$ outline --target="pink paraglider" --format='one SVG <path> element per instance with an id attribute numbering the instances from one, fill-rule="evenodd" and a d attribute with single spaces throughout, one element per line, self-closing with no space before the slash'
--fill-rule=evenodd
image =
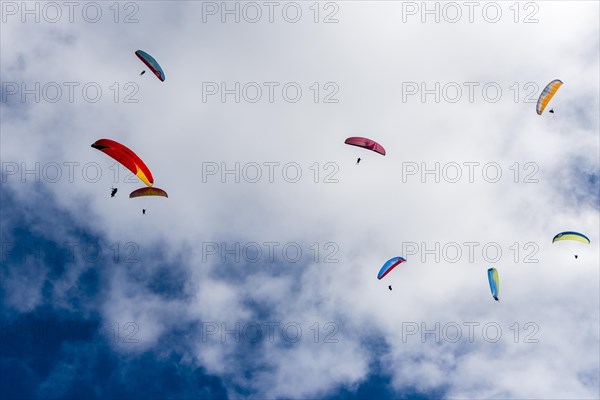
<path id="1" fill-rule="evenodd" d="M 345 143 L 351 145 L 368 149 L 383 155 L 387 154 L 386 153 L 385 149 L 378 143 L 370 139 L 362 137 L 350 137 L 345 140 Z"/>

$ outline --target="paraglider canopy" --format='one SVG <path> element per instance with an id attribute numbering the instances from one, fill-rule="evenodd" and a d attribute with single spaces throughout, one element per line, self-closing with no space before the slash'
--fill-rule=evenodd
<path id="1" fill-rule="evenodd" d="M 499 301 L 499 278 L 497 270 L 494 268 L 489 268 L 487 272 L 488 272 L 488 277 L 490 288 L 493 298 L 497 301 Z"/>
<path id="2" fill-rule="evenodd" d="M 566 231 L 558 234 L 553 238 L 552 243 L 559 241 L 567 240 L 578 241 L 583 243 L 590 244 L 590 240 L 584 235 L 580 233 L 571 231 Z"/>
<path id="3" fill-rule="evenodd" d="M 383 278 L 390 272 L 398 265 L 406 261 L 404 258 L 400 257 L 394 257 L 386 262 L 381 268 L 378 274 L 377 278 L 380 280 Z"/>
<path id="4" fill-rule="evenodd" d="M 99 139 L 90 146 L 103 152 L 123 165 L 133 173 L 148 186 L 152 186 L 154 182 L 152 174 L 144 162 L 131 150 L 125 146 L 115 141 L 108 139 Z"/>
<path id="5" fill-rule="evenodd" d="M 548 104 L 557 91 L 563 83 L 563 82 L 557 79 L 549 83 L 544 89 L 540 95 L 537 102 L 536 109 L 537 115 L 541 115 Z"/>
<path id="6" fill-rule="evenodd" d="M 158 196 L 167 197 L 168 199 L 168 194 L 163 190 L 159 188 L 153 187 L 142 187 L 144 188 L 137 189 L 130 193 L 129 197 L 132 198 L 140 197 L 145 196 Z"/>
<path id="7" fill-rule="evenodd" d="M 152 56 L 145 52 L 141 50 L 137 50 L 135 53 L 140 60 L 154 73 L 159 80 L 165 81 L 166 77 L 162 69 L 156 60 Z"/>
<path id="8" fill-rule="evenodd" d="M 345 140 L 345 143 L 351 145 L 368 149 L 376 152 L 380 154 L 385 155 L 386 153 L 385 149 L 378 143 L 373 140 L 367 138 L 361 137 L 350 137 Z"/>

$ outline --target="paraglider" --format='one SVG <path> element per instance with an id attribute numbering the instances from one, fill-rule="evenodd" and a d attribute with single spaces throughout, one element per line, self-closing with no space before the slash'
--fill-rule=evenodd
<path id="1" fill-rule="evenodd" d="M 168 194 L 163 190 L 159 188 L 153 187 L 142 187 L 144 188 L 137 189 L 130 193 L 129 197 L 132 198 L 150 196 L 155 196 L 168 198 Z M 146 208 L 142 208 L 142 214 L 145 215 L 147 210 Z"/>
<path id="2" fill-rule="evenodd" d="M 103 152 L 123 165 L 133 173 L 143 182 L 148 186 L 152 186 L 154 182 L 153 177 L 150 171 L 143 161 L 131 150 L 125 146 L 115 141 L 108 139 L 100 139 L 90 146 Z"/>
<path id="3" fill-rule="evenodd" d="M 571 231 L 567 231 L 559 233 L 553 237 L 552 243 L 559 241 L 567 240 L 578 241 L 583 243 L 590 244 L 590 240 L 584 235 L 580 233 Z"/>
<path id="4" fill-rule="evenodd" d="M 113 198 L 116 194 L 118 190 L 117 188 L 111 188 L 111 198 Z"/>
<path id="5" fill-rule="evenodd" d="M 499 278 L 497 270 L 494 268 L 489 268 L 487 272 L 488 272 L 488 277 L 490 288 L 493 298 L 497 301 L 499 301 Z"/>
<path id="6" fill-rule="evenodd" d="M 350 137 L 345 140 L 346 144 L 359 147 L 365 148 L 371 150 L 385 156 L 386 153 L 385 149 L 378 143 L 370 139 L 362 137 Z"/>
<path id="7" fill-rule="evenodd" d="M 132 198 L 140 197 L 145 196 L 158 196 L 167 197 L 168 199 L 168 194 L 163 190 L 159 188 L 153 187 L 142 187 L 144 188 L 137 189 L 130 193 L 129 197 Z"/>
<path id="8" fill-rule="evenodd" d="M 141 50 L 137 50 L 135 53 L 138 58 L 154 73 L 159 80 L 164 81 L 166 78 L 164 72 L 161 67 L 158 63 L 152 56 L 145 52 Z M 141 76 L 146 72 L 142 71 Z"/>
<path id="9" fill-rule="evenodd" d="M 406 261 L 404 258 L 400 257 L 394 257 L 387 261 L 381 268 L 378 274 L 377 278 L 380 280 L 383 278 L 389 273 L 398 265 Z"/>
<path id="10" fill-rule="evenodd" d="M 557 91 L 563 83 L 563 82 L 557 79 L 549 83 L 544 89 L 540 95 L 537 102 L 536 107 L 536 111 L 538 115 L 542 115 L 543 112 L 546 107 Z M 553 109 L 549 111 L 553 114 Z"/>
<path id="11" fill-rule="evenodd" d="M 567 231 L 559 233 L 553 237 L 552 243 L 554 243 L 558 241 L 576 241 L 588 244 L 590 244 L 590 241 L 588 237 L 580 233 L 571 231 Z M 579 258 L 577 254 L 574 255 L 575 259 Z"/>

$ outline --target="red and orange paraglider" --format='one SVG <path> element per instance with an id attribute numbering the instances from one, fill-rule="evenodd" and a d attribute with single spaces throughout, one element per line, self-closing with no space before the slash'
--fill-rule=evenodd
<path id="1" fill-rule="evenodd" d="M 143 182 L 148 186 L 152 186 L 154 182 L 152 174 L 144 162 L 129 148 L 115 141 L 108 139 L 99 139 L 90 146 L 94 148 L 100 150 L 120 163 L 133 173 Z"/>

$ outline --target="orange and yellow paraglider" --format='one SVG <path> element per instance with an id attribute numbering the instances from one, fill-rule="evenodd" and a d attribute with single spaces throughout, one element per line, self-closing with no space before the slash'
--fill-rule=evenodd
<path id="1" fill-rule="evenodd" d="M 168 199 L 168 194 L 162 189 L 154 187 L 142 187 L 144 188 L 137 189 L 130 193 L 129 197 L 132 198 L 147 196 L 158 196 L 167 197 Z"/>
<path id="2" fill-rule="evenodd" d="M 544 89 L 539 97 L 536 107 L 536 111 L 538 115 L 541 115 L 548 104 L 557 91 L 563 83 L 563 82 L 557 79 L 549 83 Z"/>

